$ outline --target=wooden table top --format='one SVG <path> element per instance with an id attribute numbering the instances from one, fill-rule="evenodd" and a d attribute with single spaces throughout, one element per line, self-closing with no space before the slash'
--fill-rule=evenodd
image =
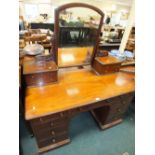
<path id="1" fill-rule="evenodd" d="M 87 57 L 87 51 L 88 53 L 88 50 L 91 55 L 93 51 L 93 47 L 73 47 L 69 48 L 59 48 L 58 51 L 58 65 L 59 67 L 70 66 L 81 65 L 87 63 L 86 59 Z"/>
<path id="2" fill-rule="evenodd" d="M 25 116 L 26 120 L 28 120 L 39 117 L 44 116 L 58 112 L 86 105 L 93 103 L 116 96 L 134 91 L 134 74 L 128 74 L 119 72 L 117 73 L 110 74 L 99 76 L 98 76 L 93 72 L 91 70 L 81 69 L 83 70 L 72 71 L 64 73 L 60 73 L 58 78 L 59 82 L 55 84 L 44 86 L 31 88 L 27 88 L 25 100 L 26 100 L 25 105 Z"/>

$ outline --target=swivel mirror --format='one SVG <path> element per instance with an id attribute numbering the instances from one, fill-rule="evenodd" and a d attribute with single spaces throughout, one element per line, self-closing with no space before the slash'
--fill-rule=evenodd
<path id="1" fill-rule="evenodd" d="M 72 3 L 61 6 L 55 10 L 55 26 L 54 30 L 55 38 L 54 49 L 56 56 L 56 62 L 59 68 L 66 67 L 68 67 L 90 65 L 92 62 L 96 53 L 97 47 L 98 49 L 99 36 L 103 22 L 103 19 L 104 15 L 102 11 L 97 8 L 93 6 L 81 3 Z"/>

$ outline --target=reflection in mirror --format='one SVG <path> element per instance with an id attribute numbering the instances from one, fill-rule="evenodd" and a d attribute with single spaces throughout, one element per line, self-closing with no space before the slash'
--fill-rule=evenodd
<path id="1" fill-rule="evenodd" d="M 77 66 L 82 65 L 86 65 L 90 64 L 94 50 L 96 43 L 97 36 L 101 18 L 101 15 L 99 14 L 95 11 L 91 9 L 83 7 L 72 7 L 74 8 L 69 8 L 61 11 L 59 14 L 59 25 L 58 54 L 58 66 L 61 67 Z"/>

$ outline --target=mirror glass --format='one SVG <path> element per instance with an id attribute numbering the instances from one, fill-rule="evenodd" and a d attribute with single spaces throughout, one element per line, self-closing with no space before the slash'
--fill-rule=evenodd
<path id="1" fill-rule="evenodd" d="M 90 64 L 95 45 L 96 45 L 96 39 L 99 26 L 101 17 L 102 16 L 95 11 L 91 9 L 83 7 L 73 7 L 61 11 L 59 14 L 59 23 L 58 52 L 58 66 L 61 67 L 66 67 L 77 66 L 88 65 Z"/>

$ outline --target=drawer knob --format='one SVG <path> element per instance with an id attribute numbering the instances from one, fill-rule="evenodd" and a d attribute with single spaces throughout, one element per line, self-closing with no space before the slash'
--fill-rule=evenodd
<path id="1" fill-rule="evenodd" d="M 43 118 L 38 119 L 40 120 L 40 122 L 44 121 L 41 119 Z"/>
<path id="2" fill-rule="evenodd" d="M 54 126 L 54 124 L 55 123 L 51 122 L 51 126 Z"/>
<path id="3" fill-rule="evenodd" d="M 54 131 L 50 132 L 53 134 L 51 135 L 55 135 L 55 132 Z"/>
<path id="4" fill-rule="evenodd" d="M 82 111 L 83 109 L 84 108 L 79 108 L 79 111 Z"/>
<path id="5" fill-rule="evenodd" d="M 62 118 L 64 114 L 62 113 L 60 113 L 60 115 Z"/>
<path id="6" fill-rule="evenodd" d="M 114 120 L 118 119 L 116 118 L 118 117 L 113 117 Z"/>
<path id="7" fill-rule="evenodd" d="M 121 109 L 116 110 L 119 112 L 121 112 Z"/>
<path id="8" fill-rule="evenodd" d="M 31 78 L 34 78 L 34 76 L 31 76 Z"/>
<path id="9" fill-rule="evenodd" d="M 106 100 L 107 103 L 111 103 L 110 100 Z"/>
<path id="10" fill-rule="evenodd" d="M 121 103 L 124 105 L 127 103 L 124 101 Z"/>
<path id="11" fill-rule="evenodd" d="M 54 144 L 56 140 L 54 139 L 52 139 L 52 141 Z"/>

